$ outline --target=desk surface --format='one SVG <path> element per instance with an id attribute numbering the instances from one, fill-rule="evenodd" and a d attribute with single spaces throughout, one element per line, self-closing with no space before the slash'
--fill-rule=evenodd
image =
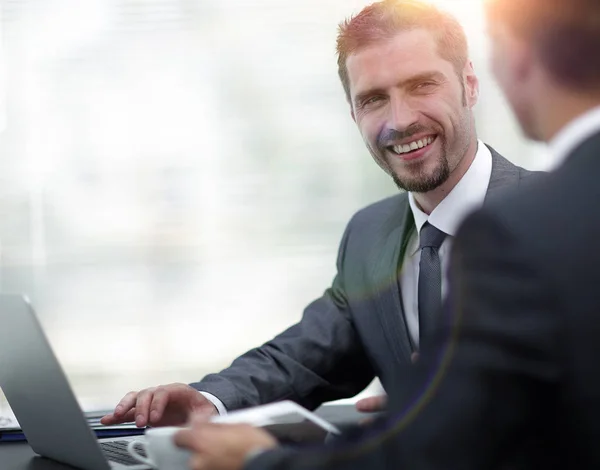
<path id="1" fill-rule="evenodd" d="M 65 465 L 43 458 L 36 456 L 27 443 L 23 442 L 12 443 L 9 442 L 5 443 L 0 443 L 0 466 L 1 470 L 73 470 L 73 467 Z M 356 423 L 366 415 L 357 412 L 353 405 L 325 405 L 318 409 L 316 413 L 331 423 L 336 425 L 342 428 Z"/>

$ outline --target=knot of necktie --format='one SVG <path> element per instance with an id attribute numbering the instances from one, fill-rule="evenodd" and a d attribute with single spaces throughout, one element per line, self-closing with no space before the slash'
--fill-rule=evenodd
<path id="1" fill-rule="evenodd" d="M 422 227 L 420 231 L 419 241 L 420 245 L 420 250 L 426 247 L 430 247 L 435 249 L 439 249 L 445 238 L 448 235 L 428 222 L 426 222 Z"/>

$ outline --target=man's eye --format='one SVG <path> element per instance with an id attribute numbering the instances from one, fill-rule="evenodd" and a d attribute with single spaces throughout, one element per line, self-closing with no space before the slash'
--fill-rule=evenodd
<path id="1" fill-rule="evenodd" d="M 377 103 L 379 101 L 381 101 L 382 97 L 380 96 L 373 96 L 365 100 L 363 104 L 366 105 Z"/>
<path id="2" fill-rule="evenodd" d="M 427 89 L 433 88 L 436 84 L 437 83 L 431 82 L 422 82 L 418 84 L 417 83 L 416 89 L 422 90 Z"/>

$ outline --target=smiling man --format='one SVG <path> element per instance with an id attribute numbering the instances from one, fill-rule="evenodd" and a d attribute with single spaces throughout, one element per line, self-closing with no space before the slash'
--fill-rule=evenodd
<path id="1" fill-rule="evenodd" d="M 455 42 L 444 46 L 432 31 L 425 29 L 414 29 L 406 25 L 406 32 L 397 32 L 387 39 L 375 37 L 370 39 L 360 37 L 362 48 L 354 43 L 357 26 L 350 22 L 339 37 L 340 59 L 346 63 L 339 71 L 347 91 L 353 116 L 374 159 L 394 180 L 399 188 L 411 192 L 408 202 L 415 202 L 423 213 L 430 215 L 465 175 L 480 150 L 480 159 L 485 161 L 474 169 L 489 179 L 491 160 L 489 152 L 483 145 L 479 150 L 471 108 L 477 103 L 478 82 L 468 58 L 464 38 L 455 37 Z M 478 191 L 466 189 L 464 194 Z"/>
<path id="2" fill-rule="evenodd" d="M 340 246 L 335 280 L 322 297 L 308 306 L 301 321 L 267 343 L 237 358 L 229 368 L 190 385 L 174 384 L 128 393 L 103 423 L 108 424 L 135 420 L 139 426 L 184 424 L 194 410 L 209 415 L 289 398 L 312 410 L 326 401 L 352 396 L 365 388 L 377 376 L 386 390 L 409 368 L 416 354 L 427 347 L 433 326 L 440 322 L 441 300 L 447 288 L 444 276 L 453 237 L 464 216 L 505 190 L 517 188 L 533 174 L 513 165 L 477 138 L 472 110 L 478 99 L 478 81 L 468 56 L 467 42 L 463 29 L 453 17 L 429 5 L 414 1 L 382 1 L 365 8 L 356 16 L 340 25 L 337 45 L 339 74 L 353 118 L 373 158 L 404 191 L 359 211 L 348 224 Z M 381 410 L 386 397 L 373 397 L 357 404 L 360 410 Z"/>
<path id="3" fill-rule="evenodd" d="M 392 393 L 395 413 L 356 439 L 335 447 L 297 451 L 282 449 L 259 452 L 276 446 L 272 438 L 262 430 L 239 426 L 226 427 L 202 422 L 176 436 L 180 445 L 196 450 L 191 463 L 194 470 L 236 470 L 247 462 L 247 470 L 473 469 L 600 469 L 600 379 L 597 368 L 600 361 L 600 248 L 600 184 L 600 61 L 593 59 L 600 49 L 600 2 L 596 0 L 489 0 L 486 7 L 492 42 L 492 67 L 525 135 L 548 144 L 558 166 L 551 174 L 471 214 L 461 226 L 453 246 L 448 309 L 453 335 L 439 334 L 443 349 L 427 348 L 404 380 L 414 384 L 410 393 L 401 379 Z M 378 154 L 389 169 L 395 148 Z M 422 389 L 423 381 L 429 382 L 430 388 Z M 365 102 L 377 104 L 379 98 Z"/>

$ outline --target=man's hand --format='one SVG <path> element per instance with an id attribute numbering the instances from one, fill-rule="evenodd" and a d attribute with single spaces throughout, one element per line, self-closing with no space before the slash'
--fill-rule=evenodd
<path id="1" fill-rule="evenodd" d="M 208 417 L 219 414 L 214 405 L 197 390 L 183 383 L 176 383 L 167 385 L 145 389 L 139 392 L 130 392 L 119 402 L 113 413 L 105 416 L 100 420 L 103 425 L 111 425 L 135 421 L 136 426 L 141 427 L 148 425 L 155 426 L 175 426 L 185 424 L 194 412 L 208 421 Z"/>
<path id="2" fill-rule="evenodd" d="M 278 445 L 276 439 L 262 429 L 246 424 L 231 424 L 209 423 L 194 415 L 194 420 L 191 428 L 180 431 L 175 435 L 174 440 L 177 446 L 189 449 L 193 453 L 189 465 L 192 470 L 241 470 L 244 466 L 251 451 L 266 450 L 274 448 Z"/>
<path id="3" fill-rule="evenodd" d="M 368 413 L 384 411 L 386 409 L 387 401 L 387 395 L 378 395 L 376 396 L 368 397 L 360 400 L 356 402 L 356 407 L 357 411 L 362 412 Z"/>

